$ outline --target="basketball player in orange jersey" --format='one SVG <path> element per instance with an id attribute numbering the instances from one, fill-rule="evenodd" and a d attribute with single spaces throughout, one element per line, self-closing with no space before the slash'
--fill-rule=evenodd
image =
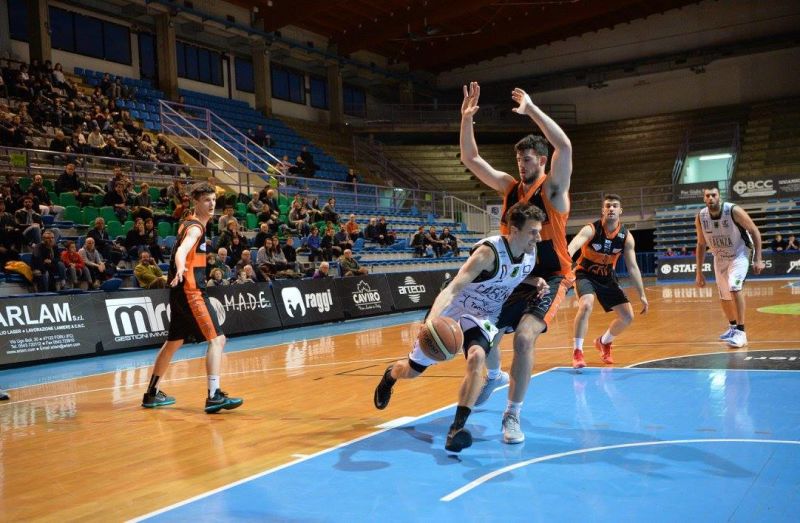
<path id="1" fill-rule="evenodd" d="M 543 278 L 549 286 L 549 293 L 541 297 L 529 286 L 521 284 L 506 301 L 498 323 L 501 336 L 505 329 L 515 330 L 514 347 L 507 406 L 503 415 L 503 440 L 507 443 L 520 443 L 525 440 L 519 421 L 521 408 L 530 379 L 535 343 L 539 335 L 546 330 L 573 281 L 571 269 L 572 261 L 567 250 L 566 225 L 570 209 L 569 190 L 572 167 L 572 145 L 564 131 L 532 102 L 530 97 L 523 89 L 515 88 L 512 93 L 512 100 L 519 105 L 513 112 L 530 117 L 544 135 L 544 139 L 533 135 L 526 136 L 515 145 L 519 181 L 507 173 L 496 170 L 479 155 L 473 128 L 473 119 L 479 108 L 480 87 L 475 81 L 464 87 L 460 136 L 460 159 L 468 169 L 487 185 L 500 193 L 503 197 L 500 231 L 505 234 L 508 229 L 507 212 L 518 201 L 529 202 L 544 210 L 545 215 L 534 274 Z M 475 405 L 483 403 L 495 388 L 509 381 L 509 376 L 500 370 L 499 351 L 492 351 L 487 361 L 488 378 Z M 545 172 L 548 156 L 548 141 L 553 147 L 549 174 Z"/>
<path id="2" fill-rule="evenodd" d="M 630 276 L 634 283 L 642 305 L 641 314 L 645 314 L 649 307 L 635 253 L 635 242 L 633 236 L 621 222 L 620 217 L 622 213 L 621 198 L 614 194 L 607 194 L 604 199 L 601 215 L 601 219 L 587 225 L 573 238 L 568 247 L 570 255 L 580 250 L 581 254 L 577 261 L 575 290 L 579 297 L 578 310 L 575 318 L 574 333 L 573 367 L 578 369 L 586 366 L 583 356 L 583 342 L 594 303 L 596 298 L 606 312 L 614 311 L 617 315 L 604 334 L 594 340 L 595 347 L 600 351 L 603 362 L 607 364 L 613 364 L 611 352 L 613 339 L 621 334 L 634 318 L 633 308 L 618 282 L 614 268 L 619 256 L 623 254 Z"/>
<path id="3" fill-rule="evenodd" d="M 509 233 L 483 239 L 474 246 L 469 258 L 450 282 L 437 296 L 426 318 L 427 323 L 441 316 L 449 317 L 459 323 L 464 335 L 463 347 L 467 361 L 467 369 L 459 391 L 458 407 L 444 446 L 449 451 L 458 452 L 472 444 L 472 434 L 464 427 L 482 385 L 486 354 L 492 353 L 493 341 L 497 332 L 496 323 L 504 302 L 520 282 L 527 280 L 540 295 L 549 292 L 543 278 L 531 277 L 536 257 L 536 245 L 539 240 L 544 216 L 542 211 L 530 203 L 518 202 L 508 212 Z M 424 353 L 418 340 L 407 358 L 398 361 L 388 367 L 374 392 L 374 403 L 377 409 L 387 408 L 395 382 L 400 379 L 413 379 L 438 362 Z"/>
<path id="4" fill-rule="evenodd" d="M 171 259 L 169 271 L 171 316 L 168 337 L 157 356 L 147 390 L 143 397 L 142 407 L 153 408 L 174 404 L 176 399 L 159 390 L 158 383 L 166 371 L 174 354 L 183 344 L 186 338 L 204 339 L 208 341 L 206 368 L 208 376 L 208 393 L 205 405 L 206 413 L 215 413 L 223 409 L 235 409 L 243 403 L 243 399 L 230 397 L 220 389 L 220 378 L 221 358 L 226 339 L 222 333 L 215 312 L 211 306 L 205 288 L 206 247 L 205 232 L 207 224 L 214 212 L 216 201 L 215 188 L 207 183 L 201 183 L 194 186 L 191 191 L 195 211 L 181 223 L 178 231 L 176 249 Z"/>

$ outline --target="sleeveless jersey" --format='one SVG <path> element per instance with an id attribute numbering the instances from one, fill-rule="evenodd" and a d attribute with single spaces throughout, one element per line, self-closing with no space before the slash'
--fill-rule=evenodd
<path id="1" fill-rule="evenodd" d="M 591 224 L 594 234 L 590 241 L 582 246 L 580 257 L 578 258 L 576 272 L 582 272 L 596 277 L 600 279 L 615 279 L 614 267 L 623 250 L 628 232 L 625 226 L 620 222 L 614 231 L 607 234 L 600 219 Z"/>
<path id="2" fill-rule="evenodd" d="M 566 237 L 566 226 L 569 213 L 562 213 L 555 209 L 543 189 L 547 176 L 541 176 L 526 193 L 522 193 L 522 184 L 519 180 L 513 185 L 505 196 L 501 218 L 500 229 L 501 233 L 505 235 L 509 234 L 509 227 L 507 214 L 509 209 L 516 203 L 520 201 L 526 201 L 539 207 L 545 214 L 545 220 L 542 225 L 541 235 L 542 239 L 537 246 L 537 255 L 536 264 L 533 274 L 545 278 L 554 275 L 566 275 L 571 272 L 572 260 L 568 253 Z"/>
<path id="3" fill-rule="evenodd" d="M 483 245 L 488 245 L 493 251 L 495 255 L 495 266 L 492 274 L 483 273 L 471 283 L 467 284 L 449 305 L 444 310 L 441 314 L 457 320 L 464 315 L 470 315 L 496 323 L 503 304 L 514 289 L 520 283 L 531 274 L 534 268 L 536 257 L 535 252 L 531 254 L 524 254 L 517 260 L 512 259 L 506 238 L 502 236 L 492 236 L 480 241 L 473 247 L 473 251 Z"/>
<path id="4" fill-rule="evenodd" d="M 171 282 L 174 278 L 177 272 L 175 261 L 175 253 L 185 237 L 187 232 L 190 227 L 198 227 L 201 231 L 200 237 L 190 250 L 187 256 L 185 267 L 187 269 L 182 282 L 177 286 L 186 289 L 205 289 L 206 250 L 205 227 L 194 215 L 189 215 L 181 224 L 177 233 L 177 239 L 175 245 L 175 250 L 172 255 L 170 261 L 168 281 Z"/>
<path id="5" fill-rule="evenodd" d="M 748 232 L 740 225 L 734 221 L 732 214 L 735 204 L 728 202 L 724 202 L 721 207 L 720 217 L 712 217 L 707 207 L 700 210 L 699 217 L 700 225 L 707 245 L 715 257 L 732 259 L 741 256 L 749 257 L 749 249 L 754 245 Z"/>

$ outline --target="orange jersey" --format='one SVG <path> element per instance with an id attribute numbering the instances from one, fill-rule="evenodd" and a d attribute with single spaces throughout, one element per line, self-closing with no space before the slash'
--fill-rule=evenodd
<path id="1" fill-rule="evenodd" d="M 186 290 L 195 289 L 205 289 L 206 250 L 205 227 L 194 215 L 190 215 L 181 224 L 178 230 L 177 236 L 176 247 L 180 246 L 187 232 L 190 227 L 198 227 L 201 231 L 200 237 L 190 250 L 187 257 L 185 266 L 187 270 L 180 285 Z M 169 273 L 169 281 L 173 280 L 177 272 L 174 252 L 170 262 Z"/>
<path id="2" fill-rule="evenodd" d="M 501 234 L 509 235 L 509 227 L 507 213 L 510 208 L 519 201 L 525 201 L 535 205 L 544 211 L 546 217 L 542 225 L 541 240 L 537 247 L 537 259 L 533 274 L 542 277 L 553 275 L 570 275 L 572 262 L 568 252 L 566 236 L 566 226 L 569 214 L 560 212 L 554 208 L 550 200 L 542 188 L 548 176 L 542 176 L 525 192 L 522 183 L 518 181 L 513 184 L 505 196 L 501 218 L 500 229 Z"/>
<path id="3" fill-rule="evenodd" d="M 614 231 L 607 233 L 601 219 L 590 224 L 594 231 L 594 235 L 587 243 L 582 246 L 580 256 L 577 262 L 576 272 L 583 272 L 601 278 L 614 278 L 614 266 L 624 249 L 626 238 L 629 233 L 623 224 L 619 223 Z"/>

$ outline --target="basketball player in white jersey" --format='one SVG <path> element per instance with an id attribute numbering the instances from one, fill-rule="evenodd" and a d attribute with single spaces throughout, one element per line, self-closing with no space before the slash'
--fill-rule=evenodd
<path id="1" fill-rule="evenodd" d="M 465 424 L 484 381 L 486 355 L 492 348 L 492 341 L 497 333 L 496 323 L 503 304 L 517 285 L 524 281 L 531 283 L 543 294 L 549 290 L 543 279 L 531 276 L 536 261 L 536 243 L 540 241 L 544 212 L 533 204 L 521 201 L 509 209 L 509 234 L 489 237 L 478 242 L 457 274 L 436 298 L 425 320 L 431 321 L 440 316 L 446 316 L 458 322 L 464 334 L 464 350 L 467 361 L 466 373 L 459 391 L 458 405 L 454 421 L 449 430 L 445 447 L 449 451 L 458 452 L 472 444 L 472 437 Z M 438 362 L 426 356 L 416 341 L 409 356 L 388 366 L 374 393 L 375 408 L 383 409 L 388 406 L 394 384 L 400 379 L 413 379 Z"/>
<path id="2" fill-rule="evenodd" d="M 697 215 L 695 222 L 697 236 L 696 255 L 696 285 L 702 288 L 705 284 L 702 268 L 707 247 L 711 250 L 714 260 L 714 268 L 716 281 L 723 311 L 729 322 L 729 328 L 719 337 L 730 346 L 740 348 L 747 344 L 745 329 L 745 300 L 741 290 L 748 271 L 751 255 L 754 254 L 753 271 L 757 275 L 766 267 L 762 257 L 762 244 L 760 231 L 746 212 L 740 207 L 728 202 L 721 202 L 719 188 L 713 187 L 704 190 L 704 201 L 706 205 Z"/>

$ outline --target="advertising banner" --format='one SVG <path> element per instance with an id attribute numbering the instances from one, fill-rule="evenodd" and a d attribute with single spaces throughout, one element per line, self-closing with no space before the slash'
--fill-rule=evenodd
<path id="1" fill-rule="evenodd" d="M 392 294 L 385 276 L 380 274 L 372 276 L 340 278 L 335 280 L 335 289 L 338 298 L 343 305 L 346 317 L 360 317 L 392 312 L 393 306 Z"/>
<path id="2" fill-rule="evenodd" d="M 766 266 L 759 275 L 754 274 L 751 266 L 748 272 L 747 278 L 778 276 L 791 276 L 793 271 L 800 275 L 800 251 L 796 255 L 768 252 L 762 252 L 762 258 Z M 657 281 L 695 280 L 695 256 L 684 257 L 662 257 L 658 260 Z M 715 278 L 712 262 L 713 258 L 711 254 L 707 254 L 703 266 L 703 274 L 708 281 Z"/>
<path id="3" fill-rule="evenodd" d="M 705 182 L 703 183 L 675 184 L 673 187 L 673 201 L 678 204 L 703 203 L 703 190 L 711 186 L 718 186 L 718 182 Z"/>
<path id="4" fill-rule="evenodd" d="M 732 186 L 732 190 L 730 195 L 733 199 L 742 201 L 742 200 L 765 199 L 775 197 L 777 190 L 775 182 L 772 177 L 765 176 L 756 179 L 740 180 L 736 181 Z"/>
<path id="5" fill-rule="evenodd" d="M 129 348 L 159 345 L 167 339 L 170 318 L 169 297 L 169 290 L 146 290 L 104 294 L 96 305 L 95 314 L 99 321 L 100 331 L 95 336 L 102 335 L 102 350 L 110 351 Z"/>
<path id="6" fill-rule="evenodd" d="M 282 324 L 286 326 L 293 326 L 328 321 L 340 320 L 344 318 L 344 309 L 343 304 L 334 291 L 334 279 L 320 279 L 316 280 L 280 280 L 273 282 L 272 288 Z"/>
<path id="7" fill-rule="evenodd" d="M 435 298 L 438 293 L 438 286 L 434 285 L 429 273 L 423 272 L 414 272 L 409 274 L 393 273 L 386 274 L 386 278 L 392 297 L 395 309 L 400 311 L 424 308 L 428 308 L 432 305 Z"/>
<path id="8" fill-rule="evenodd" d="M 800 175 L 796 175 L 794 176 L 786 176 L 776 177 L 775 182 L 776 188 L 777 186 L 778 197 L 785 198 L 793 198 L 800 199 Z"/>
<path id="9" fill-rule="evenodd" d="M 216 286 L 208 288 L 209 300 L 214 308 L 223 333 L 228 335 L 272 329 L 281 327 L 280 317 L 269 284 L 263 283 L 249 283 L 224 286 Z"/>
<path id="10" fill-rule="evenodd" d="M 97 321 L 93 305 L 92 295 L 65 295 L 10 299 L 0 301 L 0 365 L 67 357 L 95 353 L 98 339 L 96 326 Z"/>

